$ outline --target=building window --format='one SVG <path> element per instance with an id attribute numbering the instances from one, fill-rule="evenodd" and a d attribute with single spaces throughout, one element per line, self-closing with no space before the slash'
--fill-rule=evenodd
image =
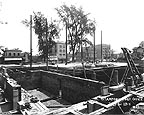
<path id="1" fill-rule="evenodd" d="M 11 56 L 11 53 L 9 53 L 9 56 Z"/>
<path id="2" fill-rule="evenodd" d="M 60 45 L 60 48 L 62 48 L 62 45 Z"/>
<path id="3" fill-rule="evenodd" d="M 60 52 L 62 52 L 61 48 L 59 51 Z"/>
<path id="4" fill-rule="evenodd" d="M 15 56 L 15 53 L 12 54 Z"/>
<path id="5" fill-rule="evenodd" d="M 18 56 L 20 56 L 20 53 L 18 53 Z"/>
<path id="6" fill-rule="evenodd" d="M 65 49 L 62 51 L 65 52 Z"/>

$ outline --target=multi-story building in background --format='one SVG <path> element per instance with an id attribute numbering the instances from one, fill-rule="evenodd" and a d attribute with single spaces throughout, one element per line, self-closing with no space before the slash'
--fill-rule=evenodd
<path id="1" fill-rule="evenodd" d="M 3 50 L 3 54 L 2 52 L 0 59 L 0 63 L 9 64 L 19 64 L 23 62 L 29 62 L 29 53 L 27 52 L 22 52 L 22 50 L 16 49 L 9 49 L 5 48 L 7 49 Z"/>
<path id="2" fill-rule="evenodd" d="M 83 55 L 85 60 L 92 61 L 94 60 L 94 47 L 92 46 L 88 46 L 90 47 L 85 47 L 83 48 L 83 52 L 84 54 Z M 97 57 L 97 51 L 95 49 L 95 60 Z"/>
<path id="3" fill-rule="evenodd" d="M 90 47 L 83 47 L 83 60 L 88 61 L 93 61 L 94 59 L 94 47 L 92 46 L 88 46 Z M 106 59 L 107 60 L 111 58 L 111 55 L 112 51 L 110 45 L 104 44 L 102 44 L 102 59 Z M 101 44 L 97 45 L 95 47 L 95 61 L 101 60 Z M 81 52 L 79 52 L 76 56 L 76 60 L 80 60 L 81 58 Z"/>
<path id="4" fill-rule="evenodd" d="M 57 43 L 56 41 L 56 45 L 52 48 L 52 52 L 49 57 L 50 57 L 50 60 L 61 61 L 65 61 L 66 59 L 66 44 L 63 42 L 58 41 Z M 94 50 L 93 46 L 88 46 L 90 47 L 85 48 L 87 47 L 83 47 L 83 60 L 88 61 L 93 61 L 94 59 Z M 110 45 L 104 44 L 102 46 L 102 59 L 110 59 L 111 52 L 111 48 Z M 95 61 L 100 60 L 101 60 L 101 43 L 100 45 L 96 45 L 95 48 Z M 79 51 L 75 56 L 75 60 L 77 61 L 81 61 L 81 51 Z M 70 58 L 73 58 L 71 57 L 67 56 Z"/>
<path id="5" fill-rule="evenodd" d="M 63 42 L 58 41 L 58 43 L 57 41 L 55 45 L 52 49 L 52 53 L 50 55 L 50 60 L 61 61 L 65 61 L 66 57 L 66 44 Z"/>
<path id="6" fill-rule="evenodd" d="M 102 52 L 102 59 L 107 59 L 105 60 L 110 59 L 111 52 L 111 48 L 110 45 L 104 44 L 102 44 L 102 51 L 101 48 L 101 44 L 97 45 L 96 44 L 95 50 L 96 48 L 97 55 L 97 59 L 101 59 L 101 50 Z"/>
<path id="7" fill-rule="evenodd" d="M 10 49 L 12 50 L 5 49 L 3 55 L 2 59 L 3 57 L 3 63 L 9 63 L 7 64 L 16 63 L 21 63 L 22 61 L 22 56 L 23 58 L 22 51 L 18 49 Z"/>
<path id="8" fill-rule="evenodd" d="M 102 51 L 101 48 L 101 44 L 97 45 L 95 47 L 95 58 L 97 60 L 101 60 L 101 50 L 102 52 L 102 59 L 110 59 L 111 53 L 111 49 L 110 45 L 104 44 L 102 44 Z M 85 48 L 84 49 L 85 54 L 87 52 L 86 56 L 88 56 L 90 60 L 93 60 L 94 58 L 94 47 L 93 46 L 89 46 L 91 47 Z"/>

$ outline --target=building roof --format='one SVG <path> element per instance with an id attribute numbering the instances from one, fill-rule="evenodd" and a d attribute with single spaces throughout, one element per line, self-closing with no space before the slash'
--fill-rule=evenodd
<path id="1" fill-rule="evenodd" d="M 5 52 L 22 52 L 22 50 L 15 49 L 7 50 L 6 48 Z"/>

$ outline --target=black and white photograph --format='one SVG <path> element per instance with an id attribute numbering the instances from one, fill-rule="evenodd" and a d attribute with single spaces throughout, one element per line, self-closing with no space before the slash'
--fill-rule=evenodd
<path id="1" fill-rule="evenodd" d="M 144 0 L 0 0 L 0 115 L 143 115 L 144 113 Z"/>

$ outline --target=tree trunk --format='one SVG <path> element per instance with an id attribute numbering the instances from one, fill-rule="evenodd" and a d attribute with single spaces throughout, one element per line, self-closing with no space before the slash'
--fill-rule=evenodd
<path id="1" fill-rule="evenodd" d="M 72 62 L 74 62 L 75 54 L 74 55 L 74 50 L 72 50 Z"/>

